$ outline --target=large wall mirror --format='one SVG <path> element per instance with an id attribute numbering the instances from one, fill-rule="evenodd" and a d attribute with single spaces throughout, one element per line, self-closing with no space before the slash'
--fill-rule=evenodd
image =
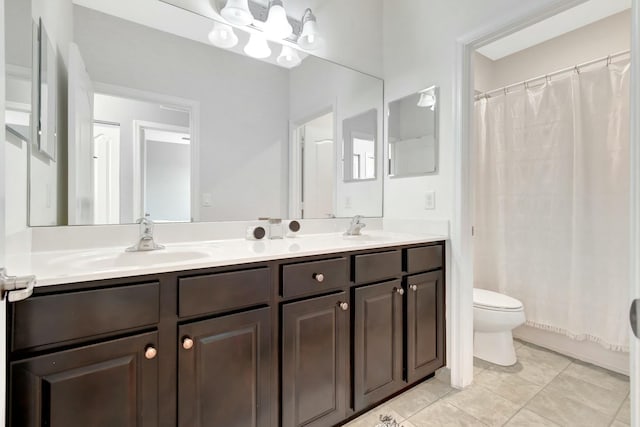
<path id="1" fill-rule="evenodd" d="M 401 177 L 416 176 L 436 173 L 438 166 L 438 114 L 439 104 L 437 87 L 433 86 L 389 103 L 388 118 L 389 173 L 391 177 Z"/>
<path id="2" fill-rule="evenodd" d="M 292 53 L 277 43 L 267 42 L 269 54 L 260 59 L 249 57 L 242 48 L 226 49 L 214 46 L 208 37 L 215 32 L 220 46 L 219 31 L 229 31 L 203 12 L 214 3 L 207 0 L 148 1 L 142 14 L 126 0 L 5 0 L 7 52 L 7 135 L 9 160 L 29 185 L 17 185 L 9 194 L 13 203 L 24 204 L 27 225 L 40 226 L 131 223 L 148 213 L 153 220 L 170 222 L 254 220 L 260 217 L 321 218 L 382 215 L 381 156 L 375 154 L 360 166 L 359 179 L 345 179 L 343 124 L 363 115 L 369 118 L 368 138 L 375 146 L 363 148 L 364 156 L 382 151 L 383 82 L 379 79 L 305 53 Z M 47 120 L 47 138 L 36 144 L 38 120 Z M 251 35 L 237 29 L 228 35 L 248 44 Z M 34 27 L 43 29 L 47 39 L 37 37 Z M 45 89 L 50 98 L 34 96 Z M 40 111 L 45 100 L 48 106 L 45 112 Z M 264 44 L 253 48 L 264 51 Z"/>

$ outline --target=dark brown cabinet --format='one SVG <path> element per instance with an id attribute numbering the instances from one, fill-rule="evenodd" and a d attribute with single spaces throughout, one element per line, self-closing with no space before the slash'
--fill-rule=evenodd
<path id="1" fill-rule="evenodd" d="M 402 388 L 404 384 L 402 376 L 403 362 L 403 300 L 404 290 L 399 279 L 379 284 L 360 287 L 354 290 L 354 304 L 353 308 L 354 316 L 354 384 L 354 410 L 359 411 L 387 397 Z"/>
<path id="2" fill-rule="evenodd" d="M 11 383 L 9 425 L 13 427 L 38 427 L 42 426 L 59 427 L 154 427 L 158 425 L 158 383 L 157 332 L 151 332 L 127 338 L 118 339 L 65 351 L 61 351 L 12 363 L 10 367 Z"/>
<path id="3" fill-rule="evenodd" d="M 29 299 L 7 306 L 9 387 L 6 401 L 9 409 L 7 427 L 321 427 L 338 425 L 433 374 L 445 364 L 445 246 L 441 241 L 230 266 L 37 288 Z"/>
<path id="4" fill-rule="evenodd" d="M 431 374 L 444 365 L 445 347 L 445 309 L 443 271 L 439 270 L 407 277 L 406 319 L 407 379 L 410 384 Z"/>
<path id="5" fill-rule="evenodd" d="M 349 353 L 348 339 L 349 333 L 349 311 L 348 295 L 344 291 L 336 294 L 283 304 L 282 309 L 282 363 L 281 380 L 282 392 L 281 415 L 283 427 L 306 426 L 315 427 L 336 425 L 346 417 L 347 395 L 347 368 Z"/>
<path id="6" fill-rule="evenodd" d="M 179 327 L 178 384 L 178 407 L 179 427 L 256 427 L 269 425 L 270 411 L 271 339 L 270 307 L 187 324 Z"/>

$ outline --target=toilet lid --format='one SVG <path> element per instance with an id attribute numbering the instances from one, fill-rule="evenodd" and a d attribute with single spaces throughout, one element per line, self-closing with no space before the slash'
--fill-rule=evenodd
<path id="1" fill-rule="evenodd" d="M 522 309 L 523 305 L 519 300 L 500 293 L 495 292 L 482 289 L 474 288 L 473 295 L 474 306 L 477 307 L 490 309 L 513 310 L 517 310 Z"/>

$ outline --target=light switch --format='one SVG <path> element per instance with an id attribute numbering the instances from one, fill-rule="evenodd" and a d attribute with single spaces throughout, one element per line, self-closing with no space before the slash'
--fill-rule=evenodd
<path id="1" fill-rule="evenodd" d="M 213 202 L 211 193 L 202 193 L 202 199 L 201 197 L 203 207 L 211 207 L 213 206 Z"/>
<path id="2" fill-rule="evenodd" d="M 425 193 L 425 210 L 431 210 L 435 209 L 435 191 L 430 191 Z"/>

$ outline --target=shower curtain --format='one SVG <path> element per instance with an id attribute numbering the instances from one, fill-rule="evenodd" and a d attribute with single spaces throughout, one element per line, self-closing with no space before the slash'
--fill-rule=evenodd
<path id="1" fill-rule="evenodd" d="M 551 79 L 535 87 L 523 87 L 515 91 L 475 101 L 476 136 L 474 149 L 476 186 L 474 247 L 475 259 L 475 286 L 504 293 L 523 301 L 528 325 L 564 334 L 576 340 L 591 340 L 615 351 L 628 351 L 629 240 L 629 60 Z"/>

